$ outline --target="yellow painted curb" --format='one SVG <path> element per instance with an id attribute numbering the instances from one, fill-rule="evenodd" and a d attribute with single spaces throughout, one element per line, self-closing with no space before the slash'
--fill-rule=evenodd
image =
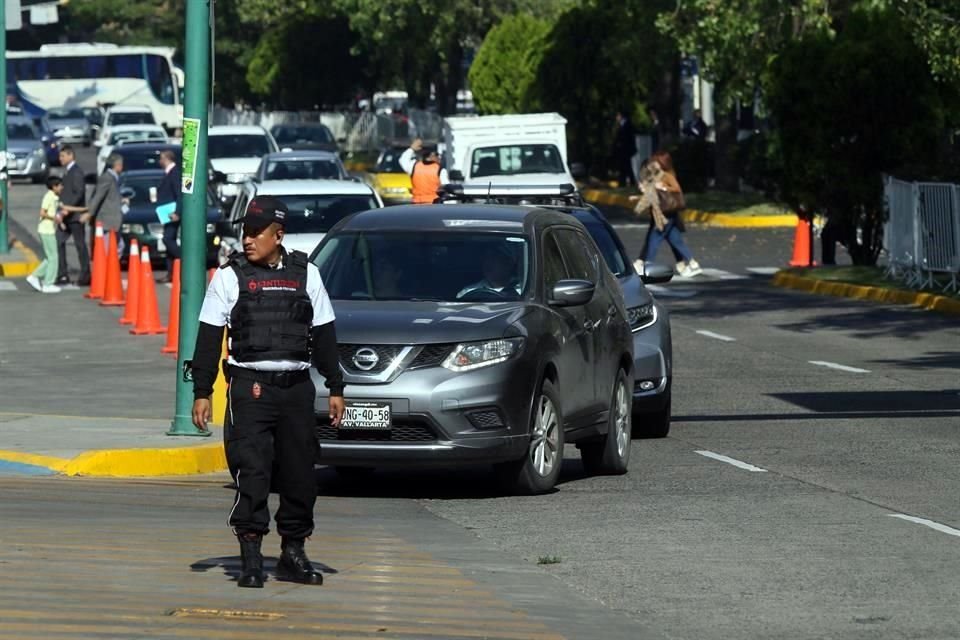
<path id="1" fill-rule="evenodd" d="M 930 293 L 855 284 L 822 280 L 810 277 L 804 277 L 781 271 L 774 276 L 773 285 L 817 294 L 895 304 L 910 305 L 952 315 L 960 315 L 960 300 Z"/>
<path id="2" fill-rule="evenodd" d="M 793 214 L 787 214 L 760 216 L 744 216 L 688 209 L 683 212 L 683 220 L 688 223 L 697 224 L 702 224 L 706 226 L 728 228 L 794 228 L 797 224 L 797 216 Z M 592 203 L 632 209 L 635 203 L 631 202 L 628 195 L 621 194 L 599 189 L 586 189 L 581 191 L 585 200 Z"/>
<path id="3" fill-rule="evenodd" d="M 25 260 L 16 262 L 0 262 L 0 277 L 26 277 L 39 267 L 40 261 L 35 253 L 18 240 L 13 243 L 13 246 L 17 248 L 24 254 Z"/>
<path id="4" fill-rule="evenodd" d="M 0 460 L 43 466 L 63 474 L 73 476 L 114 477 L 177 476 L 217 472 L 227 469 L 222 442 L 212 445 L 176 448 L 98 450 L 85 452 L 72 459 L 67 459 L 8 451 L 0 451 Z"/>

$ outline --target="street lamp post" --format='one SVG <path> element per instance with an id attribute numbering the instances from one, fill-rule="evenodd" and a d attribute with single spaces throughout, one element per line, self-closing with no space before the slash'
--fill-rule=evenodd
<path id="1" fill-rule="evenodd" d="M 207 139 L 210 75 L 210 0 L 186 0 L 185 90 L 182 151 L 183 205 L 181 224 L 182 248 L 179 337 L 175 416 L 167 435 L 190 436 L 208 436 L 211 432 L 198 430 L 192 423 L 193 385 L 184 363 L 192 359 L 198 330 L 199 318 L 206 282 L 206 246 Z"/>

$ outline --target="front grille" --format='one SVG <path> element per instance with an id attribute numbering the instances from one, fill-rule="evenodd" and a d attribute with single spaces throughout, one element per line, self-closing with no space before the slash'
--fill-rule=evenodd
<path id="1" fill-rule="evenodd" d="M 455 345 L 443 344 L 424 346 L 409 367 L 411 369 L 439 366 L 449 356 Z"/>
<path id="2" fill-rule="evenodd" d="M 342 344 L 338 346 L 341 366 L 349 373 L 359 375 L 373 375 L 381 373 L 386 370 L 402 350 L 402 346 L 392 345 L 373 345 L 351 344 Z M 354 358 L 358 351 L 364 349 L 371 349 L 379 357 L 377 362 L 371 369 L 361 369 L 354 362 Z"/>
<path id="3" fill-rule="evenodd" d="M 316 432 L 318 439 L 321 443 L 325 441 L 330 442 L 338 441 L 361 442 L 429 442 L 437 439 L 433 431 L 423 420 L 404 418 L 394 420 L 391 431 L 387 432 L 351 430 L 341 430 L 332 426 L 324 419 L 318 420 Z"/>

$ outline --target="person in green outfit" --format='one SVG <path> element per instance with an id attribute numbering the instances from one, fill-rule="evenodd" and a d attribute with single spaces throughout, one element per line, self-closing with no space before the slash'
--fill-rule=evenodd
<path id="1" fill-rule="evenodd" d="M 60 195 L 63 190 L 63 184 L 61 179 L 57 177 L 49 177 L 46 183 L 48 189 L 42 200 L 40 211 L 40 220 L 37 229 L 45 255 L 45 259 L 39 266 L 26 280 L 34 289 L 43 293 L 59 293 L 62 289 L 55 284 L 58 272 L 58 251 L 56 235 L 56 229 L 61 220 L 59 212 L 60 204 Z"/>

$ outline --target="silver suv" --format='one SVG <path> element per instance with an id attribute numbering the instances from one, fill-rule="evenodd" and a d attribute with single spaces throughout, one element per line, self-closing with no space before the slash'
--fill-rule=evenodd
<path id="1" fill-rule="evenodd" d="M 630 457 L 633 374 L 633 340 L 621 290 L 582 223 L 566 213 L 521 206 L 453 205 L 445 206 L 407 206 L 361 212 L 337 223 L 312 255 L 336 310 L 341 364 L 347 385 L 347 415 L 339 430 L 328 423 L 326 390 L 316 371 L 319 462 L 342 470 L 395 466 L 494 464 L 499 477 L 514 491 L 534 494 L 552 489 L 559 475 L 565 443 L 575 443 L 589 472 L 625 474 Z"/>

